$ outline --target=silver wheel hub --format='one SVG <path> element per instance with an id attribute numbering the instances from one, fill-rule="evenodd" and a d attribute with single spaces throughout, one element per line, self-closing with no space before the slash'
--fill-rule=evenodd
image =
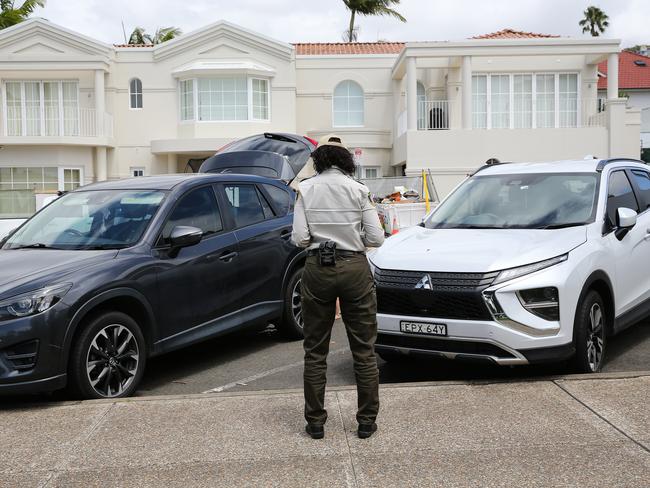
<path id="1" fill-rule="evenodd" d="M 604 335 L 605 331 L 604 326 L 604 319 L 601 307 L 598 303 L 594 303 L 591 308 L 589 314 L 589 327 L 587 333 L 587 359 L 591 371 L 596 371 L 600 368 L 603 356 L 604 346 Z"/>
<path id="2" fill-rule="evenodd" d="M 291 296 L 291 312 L 295 322 L 301 329 L 304 328 L 304 321 L 302 313 L 301 294 L 301 280 L 298 280 L 294 286 Z"/>
<path id="3" fill-rule="evenodd" d="M 120 396 L 133 382 L 139 367 L 139 348 L 133 333 L 121 324 L 113 324 L 105 327 L 96 334 L 92 341 L 86 356 L 86 367 L 87 377 L 91 386 L 98 395 L 109 398 Z"/>

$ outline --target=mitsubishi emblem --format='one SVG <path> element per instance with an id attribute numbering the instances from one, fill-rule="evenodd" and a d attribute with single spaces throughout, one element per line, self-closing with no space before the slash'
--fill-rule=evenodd
<path id="1" fill-rule="evenodd" d="M 421 279 L 415 286 L 415 289 L 419 289 L 432 290 L 433 288 L 431 278 L 429 274 L 425 274 Z"/>

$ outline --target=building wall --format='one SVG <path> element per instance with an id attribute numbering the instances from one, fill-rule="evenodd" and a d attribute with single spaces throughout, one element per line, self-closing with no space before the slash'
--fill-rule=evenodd
<path id="1" fill-rule="evenodd" d="M 351 148 L 361 150 L 359 164 L 365 166 L 380 166 L 384 176 L 392 175 L 391 161 L 392 155 L 392 135 L 394 119 L 391 72 L 396 56 L 387 55 L 363 56 L 298 56 L 296 60 L 296 121 L 298 133 L 317 138 L 332 132 L 338 133 Z M 344 80 L 356 81 L 362 88 L 364 93 L 364 124 L 360 127 L 335 127 L 333 121 L 333 92 L 337 85 Z"/>

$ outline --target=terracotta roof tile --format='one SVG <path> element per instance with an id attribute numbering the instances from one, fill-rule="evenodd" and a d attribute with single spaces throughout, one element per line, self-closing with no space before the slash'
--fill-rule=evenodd
<path id="1" fill-rule="evenodd" d="M 352 43 L 298 43 L 294 44 L 297 55 L 337 55 L 360 54 L 399 54 L 405 45 L 403 42 L 354 42 Z"/>
<path id="2" fill-rule="evenodd" d="M 153 44 L 114 44 L 114 47 L 119 48 L 136 48 L 149 47 L 153 47 Z"/>
<path id="3" fill-rule="evenodd" d="M 619 55 L 619 89 L 650 89 L 650 57 L 626 51 L 622 51 Z M 598 71 L 606 76 L 599 77 L 598 84 L 598 89 L 607 89 L 607 61 L 603 61 L 598 66 Z M 645 66 L 635 64 L 635 60 L 645 64 Z"/>
<path id="4" fill-rule="evenodd" d="M 504 29 L 499 31 L 482 35 L 472 37 L 471 39 L 503 39 L 536 38 L 557 38 L 561 36 L 556 35 L 544 34 L 529 32 L 513 30 L 514 29 Z"/>

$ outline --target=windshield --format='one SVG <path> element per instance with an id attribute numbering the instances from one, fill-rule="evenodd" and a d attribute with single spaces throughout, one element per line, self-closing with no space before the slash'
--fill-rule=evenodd
<path id="1" fill-rule="evenodd" d="M 99 249 L 118 249 L 128 247 L 138 242 L 163 200 L 165 193 L 160 191 L 141 190 L 137 191 L 111 190 L 85 191 L 69 193 L 54 201 L 31 219 L 4 243 L 3 249 L 16 249 L 29 247 L 74 250 Z"/>
<path id="2" fill-rule="evenodd" d="M 594 173 L 561 173 L 557 174 L 541 173 L 539 174 L 518 174 L 479 176 L 472 177 L 464 183 L 431 215 L 426 224 L 427 228 L 509 228 L 540 229 L 557 228 L 582 225 L 594 220 L 598 175 Z"/>

